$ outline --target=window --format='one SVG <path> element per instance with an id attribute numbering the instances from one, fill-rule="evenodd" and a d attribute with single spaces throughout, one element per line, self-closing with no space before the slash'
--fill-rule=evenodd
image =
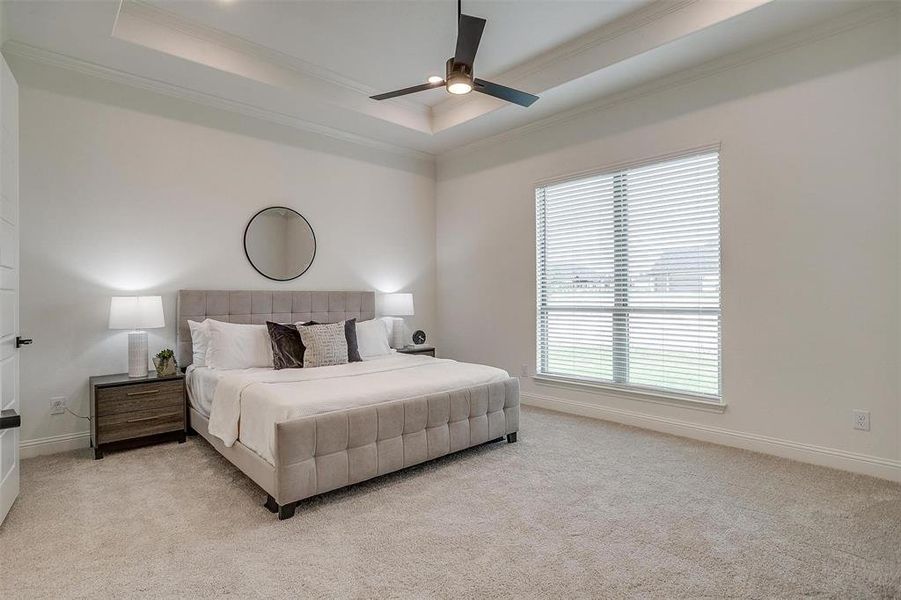
<path id="1" fill-rule="evenodd" d="M 547 185 L 536 189 L 538 375 L 688 395 L 708 400 L 720 400 L 720 252 L 718 151 L 707 152 Z"/>

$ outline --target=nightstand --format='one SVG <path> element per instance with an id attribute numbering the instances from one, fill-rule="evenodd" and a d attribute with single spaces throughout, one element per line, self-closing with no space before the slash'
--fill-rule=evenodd
<path id="1" fill-rule="evenodd" d="M 426 355 L 430 356 L 435 357 L 435 347 L 427 345 L 419 345 L 417 346 L 408 346 L 398 349 L 397 352 L 406 354 L 421 355 Z"/>
<path id="2" fill-rule="evenodd" d="M 185 442 L 186 428 L 186 403 L 184 374 L 161 377 L 152 371 L 147 377 L 131 378 L 126 374 L 121 374 L 91 377 L 89 381 L 91 396 L 91 440 L 95 459 L 103 458 L 103 450 L 138 446 L 165 440 L 176 440 L 180 443 Z"/>

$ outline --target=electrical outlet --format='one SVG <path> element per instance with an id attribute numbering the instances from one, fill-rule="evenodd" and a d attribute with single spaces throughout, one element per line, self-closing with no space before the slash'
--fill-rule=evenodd
<path id="1" fill-rule="evenodd" d="M 854 429 L 865 431 L 870 431 L 870 412 L 865 410 L 853 409 Z"/>
<path id="2" fill-rule="evenodd" d="M 530 375 L 529 365 L 527 364 L 522 364 L 521 367 L 521 376 L 526 377 Z"/>
<path id="3" fill-rule="evenodd" d="M 50 414 L 54 415 L 66 413 L 66 397 L 55 397 L 50 399 Z"/>

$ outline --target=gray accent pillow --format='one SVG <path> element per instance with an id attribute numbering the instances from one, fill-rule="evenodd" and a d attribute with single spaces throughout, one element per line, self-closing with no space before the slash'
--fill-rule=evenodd
<path id="1" fill-rule="evenodd" d="M 305 368 L 346 364 L 348 360 L 348 346 L 345 331 L 345 321 L 337 323 L 305 326 L 298 329 L 302 342 L 305 347 L 303 362 Z"/>
<path id="2" fill-rule="evenodd" d="M 362 360 L 358 347 L 358 343 L 356 331 L 356 319 L 353 318 L 348 320 L 344 321 L 345 327 L 345 338 L 347 343 L 348 353 L 348 362 L 361 362 Z"/>
<path id="3" fill-rule="evenodd" d="M 273 356 L 273 365 L 276 370 L 288 368 L 302 368 L 305 350 L 297 326 L 290 324 L 280 324 L 266 321 L 269 334 Z"/>

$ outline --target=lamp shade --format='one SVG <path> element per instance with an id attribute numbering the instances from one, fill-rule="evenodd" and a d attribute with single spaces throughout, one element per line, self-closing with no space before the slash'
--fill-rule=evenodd
<path id="1" fill-rule="evenodd" d="M 138 330 L 164 327 L 165 325 L 161 296 L 113 296 L 110 304 L 109 329 L 121 329 Z"/>
<path id="2" fill-rule="evenodd" d="M 414 312 L 413 293 L 392 293 L 382 295 L 382 308 L 381 313 L 386 316 L 414 316 Z"/>

